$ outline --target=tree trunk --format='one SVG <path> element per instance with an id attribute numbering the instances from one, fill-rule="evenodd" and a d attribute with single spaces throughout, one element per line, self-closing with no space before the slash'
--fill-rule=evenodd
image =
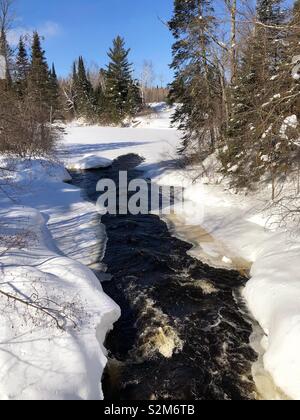
<path id="1" fill-rule="evenodd" d="M 231 64 L 231 84 L 234 84 L 236 80 L 237 68 L 237 47 L 236 30 L 237 24 L 236 20 L 237 12 L 237 0 L 233 0 L 230 4 L 231 24 L 231 44 L 230 48 Z"/>

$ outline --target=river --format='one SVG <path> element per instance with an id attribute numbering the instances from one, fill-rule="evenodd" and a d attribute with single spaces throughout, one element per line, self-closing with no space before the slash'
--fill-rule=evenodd
<path id="1" fill-rule="evenodd" d="M 109 361 L 103 380 L 104 398 L 118 400 L 252 400 L 257 398 L 251 367 L 258 357 L 249 343 L 252 332 L 252 322 L 241 297 L 241 289 L 248 279 L 238 271 L 216 268 L 204 263 L 188 254 L 192 245 L 172 236 L 165 222 L 155 215 L 106 215 L 101 218 L 106 228 L 108 242 L 103 262 L 112 277 L 112 281 L 103 283 L 104 290 L 121 308 L 123 314 L 107 338 L 106 344 L 109 354 Z M 119 170 L 128 170 L 128 179 L 141 178 L 141 172 L 134 168 L 141 162 L 134 154 L 116 160 L 111 168 L 72 173 L 73 183 L 81 188 L 87 199 L 95 202 L 100 194 L 95 191 L 98 180 L 109 178 L 118 183 Z"/>

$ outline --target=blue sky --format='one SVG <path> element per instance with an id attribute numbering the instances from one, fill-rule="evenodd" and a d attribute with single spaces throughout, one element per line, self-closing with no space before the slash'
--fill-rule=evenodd
<path id="1" fill-rule="evenodd" d="M 173 39 L 168 29 L 161 21 L 167 21 L 171 18 L 173 9 L 173 0 L 15 0 L 15 6 L 17 18 L 12 36 L 15 44 L 20 34 L 37 29 L 45 38 L 44 45 L 49 63 L 55 62 L 58 74 L 63 76 L 69 73 L 73 62 L 79 55 L 83 55 L 88 65 L 95 63 L 101 66 L 105 66 L 107 62 L 107 52 L 112 43 L 112 39 L 117 35 L 125 37 L 127 44 L 131 49 L 130 58 L 134 65 L 136 72 L 136 77 L 140 77 L 143 60 L 152 60 L 157 77 L 157 83 L 160 83 L 160 78 L 162 74 L 165 83 L 171 82 L 173 76 L 169 66 L 171 59 L 171 47 Z M 218 14 L 222 16 L 224 0 L 216 0 L 215 4 Z M 284 4 L 291 4 L 294 0 L 286 0 Z M 247 0 L 249 4 L 254 4 L 254 0 Z"/>
<path id="2" fill-rule="evenodd" d="M 88 64 L 97 63 L 103 67 L 107 61 L 106 54 L 115 36 L 119 34 L 125 37 L 128 46 L 132 49 L 130 58 L 135 65 L 137 76 L 140 74 L 143 60 L 152 60 L 157 75 L 163 75 L 166 83 L 172 80 L 172 74 L 168 66 L 171 61 L 171 47 L 173 39 L 167 28 L 159 19 L 166 21 L 171 17 L 173 8 L 173 0 L 33 0 L 16 0 L 16 10 L 18 19 L 16 24 L 15 33 L 16 38 L 24 29 L 29 30 L 38 29 L 45 37 L 44 45 L 49 63 L 54 61 L 59 75 L 66 75 L 70 71 L 73 60 L 80 55 L 84 56 Z"/>

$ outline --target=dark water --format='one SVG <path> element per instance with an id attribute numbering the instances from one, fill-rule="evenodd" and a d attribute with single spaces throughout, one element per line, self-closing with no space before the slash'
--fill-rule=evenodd
<path id="1" fill-rule="evenodd" d="M 110 362 L 103 379 L 103 386 L 106 399 L 125 400 L 155 399 L 178 400 L 250 400 L 256 397 L 251 371 L 252 364 L 256 359 L 256 355 L 249 345 L 249 339 L 252 331 L 251 322 L 245 314 L 239 291 L 247 280 L 237 272 L 213 268 L 187 255 L 190 245 L 171 236 L 165 223 L 155 215 L 123 216 L 106 215 L 101 219 L 107 228 L 108 242 L 104 262 L 113 277 L 111 282 L 103 284 L 105 292 L 120 305 L 123 315 L 107 338 L 106 347 L 109 351 Z M 142 176 L 134 167 L 140 160 L 135 156 L 126 156 L 114 162 L 113 168 L 74 174 L 74 184 L 81 186 L 90 200 L 97 201 L 96 184 L 100 178 L 110 178 L 117 181 L 119 170 L 130 169 L 130 179 Z"/>

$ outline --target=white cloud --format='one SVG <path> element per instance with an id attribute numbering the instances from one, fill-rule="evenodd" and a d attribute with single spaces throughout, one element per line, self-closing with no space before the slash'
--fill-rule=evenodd
<path id="1" fill-rule="evenodd" d="M 39 31 L 40 34 L 46 37 L 54 37 L 58 36 L 61 32 L 61 29 L 58 23 L 49 21 L 46 21 L 43 26 L 40 27 L 38 31 Z"/>
<path id="2" fill-rule="evenodd" d="M 40 25 L 36 28 L 32 27 L 26 27 L 22 26 L 16 27 L 10 30 L 8 34 L 8 41 L 11 45 L 15 46 L 18 44 L 20 36 L 31 36 L 36 29 L 40 35 L 48 39 L 58 36 L 61 32 L 61 28 L 59 24 L 51 21 L 47 21 Z"/>

